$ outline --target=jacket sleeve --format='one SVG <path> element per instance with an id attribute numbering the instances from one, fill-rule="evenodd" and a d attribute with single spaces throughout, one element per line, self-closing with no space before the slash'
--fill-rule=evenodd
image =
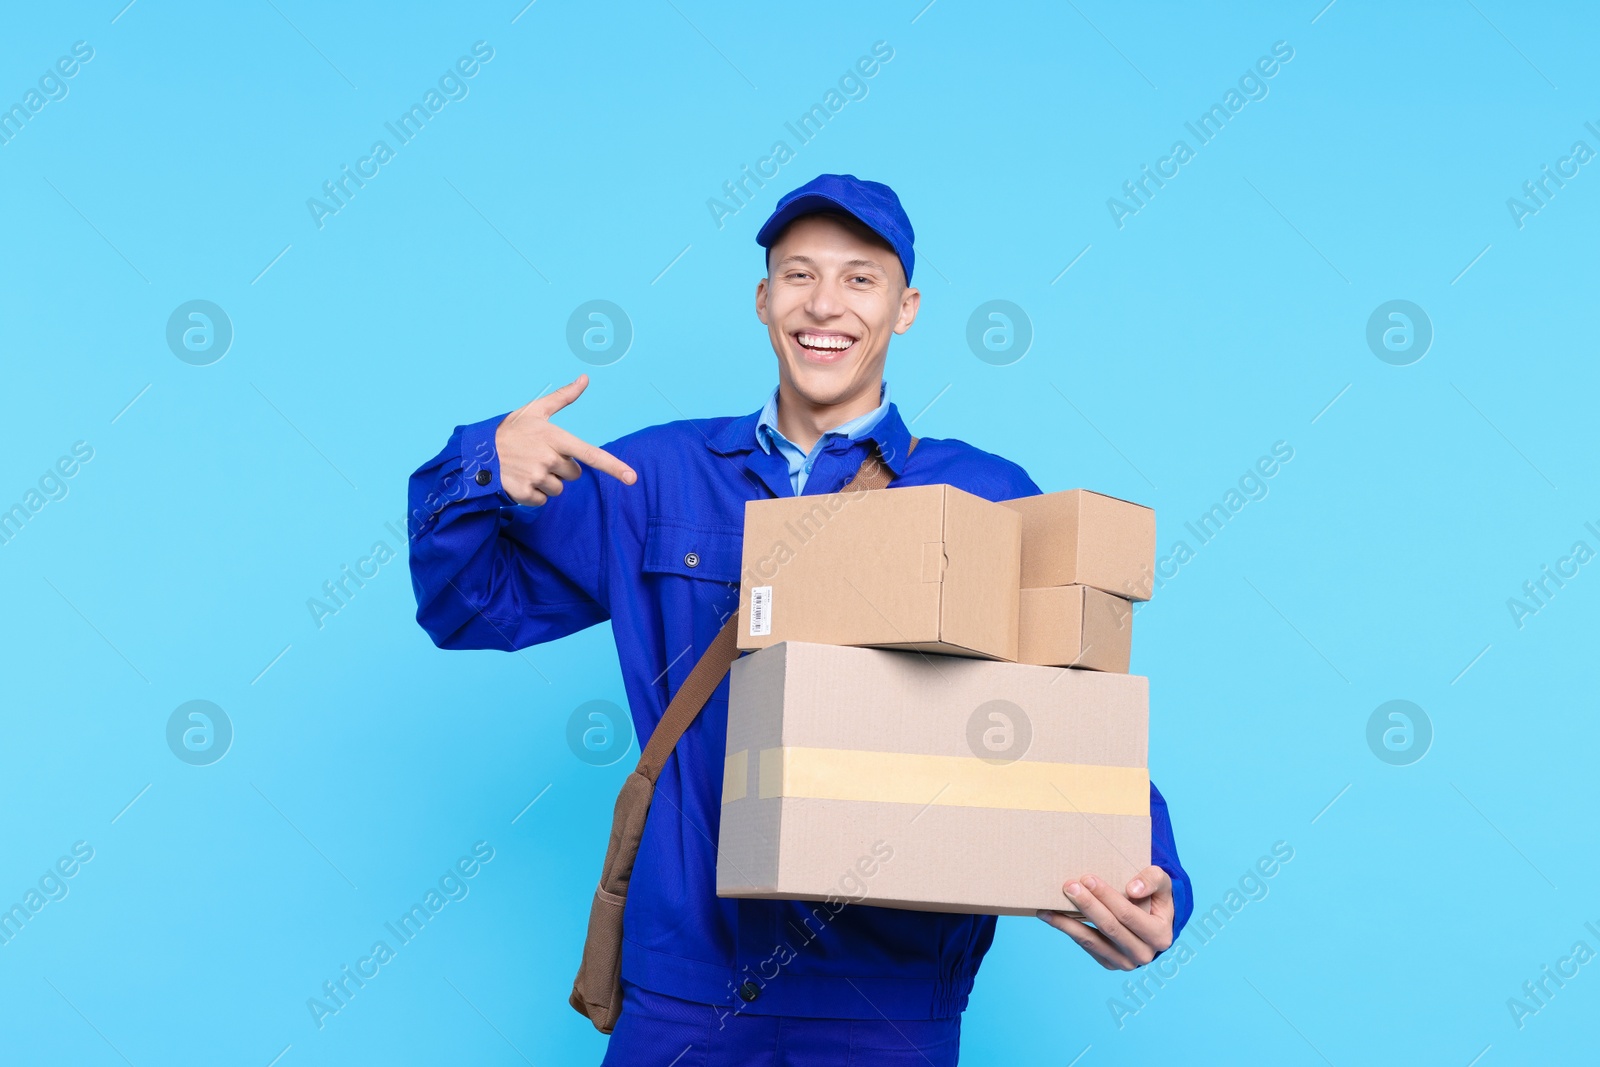
<path id="1" fill-rule="evenodd" d="M 443 450 L 411 475 L 408 498 L 408 540 L 418 622 L 439 648 L 514 650 L 564 636 L 608 619 L 603 573 L 605 520 L 596 472 L 588 470 L 542 507 L 518 506 L 503 490 L 494 434 L 503 416 L 456 428 Z"/>
<path id="2" fill-rule="evenodd" d="M 1175 942 L 1193 913 L 1193 891 L 1190 877 L 1184 869 L 1178 855 L 1167 804 L 1164 797 L 1152 781 L 1150 788 L 1150 798 L 1152 841 L 1152 864 L 1161 868 L 1168 874 L 1172 882 L 1174 903 L 1173 938 Z"/>

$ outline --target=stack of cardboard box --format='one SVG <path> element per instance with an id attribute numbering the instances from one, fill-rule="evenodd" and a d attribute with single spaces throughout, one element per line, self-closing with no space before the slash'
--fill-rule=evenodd
<path id="1" fill-rule="evenodd" d="M 1147 508 L 1081 489 L 995 504 L 948 485 L 753 501 L 746 508 L 738 645 L 755 653 L 736 661 L 732 673 L 718 867 L 719 896 L 855 902 L 925 910 L 1002 914 L 1071 909 L 1060 888 L 1066 880 L 1093 872 L 1119 885 L 1149 863 L 1148 680 L 1128 674 L 1133 599 L 1146 599 L 1154 551 L 1154 514 Z"/>
<path id="2" fill-rule="evenodd" d="M 1022 521 L 1022 540 L 1019 612 L 1019 662 L 1128 673 L 1131 648 L 1132 599 L 1148 600 L 1145 576 L 1153 565 L 1155 549 L 1155 521 L 1152 509 L 1081 489 L 1004 502 Z"/>

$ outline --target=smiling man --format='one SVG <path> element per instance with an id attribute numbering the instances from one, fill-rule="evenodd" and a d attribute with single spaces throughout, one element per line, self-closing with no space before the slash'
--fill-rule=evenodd
<path id="1" fill-rule="evenodd" d="M 756 238 L 767 250 L 767 274 L 756 287 L 756 311 L 777 357 L 778 385 L 761 410 L 743 416 L 679 421 L 634 432 L 599 449 L 550 421 L 585 391 L 586 376 L 506 415 L 458 427 L 442 451 L 411 477 L 412 571 L 419 622 L 441 648 L 521 649 L 610 619 L 637 735 L 644 746 L 696 662 L 737 607 L 744 504 L 748 499 L 839 491 L 868 462 L 881 462 L 897 485 L 949 484 L 994 501 L 1040 492 L 1021 467 L 955 439 L 912 440 L 882 378 L 891 338 L 914 325 L 922 294 L 912 286 L 914 232 L 894 191 L 849 175 L 824 175 L 783 197 Z M 812 905 L 789 901 L 719 899 L 715 894 L 716 845 L 727 721 L 727 683 L 723 680 L 662 765 L 627 895 L 621 954 L 622 1002 L 604 1063 L 696 1067 L 726 1064 L 956 1064 L 961 1016 L 997 919 L 847 905 L 816 931 Z M 1192 911 L 1192 892 L 1176 852 L 1165 801 L 1151 785 L 1152 865 L 1122 887 L 1080 871 L 1063 884 L 1063 907 L 1080 910 L 1089 923 L 1053 911 L 1039 915 L 1109 969 L 1132 970 L 1168 947 Z"/>

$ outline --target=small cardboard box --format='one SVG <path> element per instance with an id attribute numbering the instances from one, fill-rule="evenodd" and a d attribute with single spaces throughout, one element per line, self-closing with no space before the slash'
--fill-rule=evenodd
<path id="1" fill-rule="evenodd" d="M 1019 605 L 1019 641 L 1018 662 L 1023 663 L 1125 673 L 1130 669 L 1132 610 L 1131 602 L 1088 586 L 1070 585 L 1021 590 Z"/>
<path id="2" fill-rule="evenodd" d="M 1017 512 L 1022 519 L 1022 554 L 1021 583 L 1024 588 L 1085 584 L 1129 600 L 1149 601 L 1153 582 L 1156 534 L 1154 511 L 1148 507 L 1081 489 L 1004 501 L 1005 506 Z"/>
<path id="3" fill-rule="evenodd" d="M 738 647 L 749 651 L 788 641 L 909 649 L 1013 661 L 1016 657 L 1022 519 L 1010 509 L 944 484 L 749 501 L 745 511 Z"/>
<path id="4" fill-rule="evenodd" d="M 733 665 L 718 853 L 717 894 L 724 897 L 817 900 L 958 913 L 1031 914 L 1037 909 L 1072 910 L 1063 883 L 1092 872 L 1119 887 L 1150 863 L 1147 678 L 1135 676 L 858 648 L 787 642 L 740 659 Z"/>

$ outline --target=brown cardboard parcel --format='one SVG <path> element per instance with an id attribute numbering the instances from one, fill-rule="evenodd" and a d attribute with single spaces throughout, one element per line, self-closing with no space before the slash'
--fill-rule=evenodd
<path id="1" fill-rule="evenodd" d="M 944 484 L 752 501 L 746 504 L 738 648 L 760 649 L 786 640 L 918 650 L 1015 661 L 1022 521 L 1010 509 Z"/>
<path id="2" fill-rule="evenodd" d="M 1072 585 L 1021 590 L 1019 606 L 1019 637 L 1018 662 L 1126 673 L 1130 666 L 1132 610 L 1129 601 L 1088 586 Z"/>
<path id="3" fill-rule="evenodd" d="M 1086 490 L 1078 489 L 1005 501 L 1005 505 L 1022 517 L 1022 547 L 1021 586 L 1028 588 L 1079 584 L 1088 585 L 1129 600 L 1148 601 L 1152 590 L 1156 530 L 1153 509 Z"/>
<path id="4" fill-rule="evenodd" d="M 1148 683 L 1145 677 L 879 650 L 787 642 L 736 661 L 732 673 L 716 890 L 723 897 L 830 900 L 921 910 L 997 914 L 1032 914 L 1036 909 L 1072 910 L 1062 885 L 1091 872 L 1120 887 L 1150 861 L 1149 781 L 1147 767 Z"/>

